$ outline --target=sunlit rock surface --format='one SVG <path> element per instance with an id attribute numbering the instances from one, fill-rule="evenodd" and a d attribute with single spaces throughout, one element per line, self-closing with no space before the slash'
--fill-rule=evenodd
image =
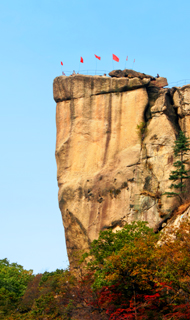
<path id="1" fill-rule="evenodd" d="M 59 204 L 62 215 L 65 232 L 68 255 L 71 265 L 74 266 L 77 255 L 88 248 L 90 242 L 98 237 L 100 230 L 111 228 L 115 230 L 119 229 L 127 222 L 135 220 L 146 220 L 152 228 L 161 221 L 164 215 L 176 205 L 175 200 L 162 195 L 168 188 L 171 183 L 168 179 L 173 166 L 173 145 L 180 127 L 190 135 L 190 86 L 169 89 L 163 87 L 167 85 L 167 80 L 163 78 L 155 78 L 141 73 L 128 77 L 125 72 L 125 76 L 119 77 L 94 76 L 76 75 L 68 77 L 62 76 L 55 78 L 53 88 L 55 101 L 57 102 L 56 113 L 57 134 L 56 147 L 57 175 L 59 190 Z M 139 127 L 143 121 L 146 125 L 146 130 L 141 135 Z"/>

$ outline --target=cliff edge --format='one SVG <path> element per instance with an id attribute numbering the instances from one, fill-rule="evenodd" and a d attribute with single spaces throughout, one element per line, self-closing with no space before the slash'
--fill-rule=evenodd
<path id="1" fill-rule="evenodd" d="M 152 228 L 159 223 L 168 212 L 176 206 L 176 200 L 163 195 L 171 184 L 168 180 L 170 173 L 173 168 L 173 145 L 180 128 L 190 136 L 190 85 L 179 88 L 164 88 L 168 81 L 164 78 L 157 78 L 130 70 L 115 70 L 110 73 L 110 77 L 100 76 L 75 75 L 69 77 L 61 76 L 54 79 L 53 90 L 56 103 L 56 122 L 57 128 L 56 147 L 57 177 L 59 189 L 58 199 L 64 225 L 68 255 L 71 267 L 75 264 L 76 254 L 88 248 L 90 242 L 98 237 L 100 230 L 111 229 L 116 230 L 120 228 L 126 223 L 135 220 L 146 220 Z"/>

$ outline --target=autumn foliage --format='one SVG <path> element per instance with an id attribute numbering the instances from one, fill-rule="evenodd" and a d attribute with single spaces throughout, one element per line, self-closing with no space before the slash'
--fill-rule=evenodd
<path id="1" fill-rule="evenodd" d="M 143 222 L 137 222 L 126 226 L 120 231 L 114 233 L 110 230 L 101 233 L 98 240 L 92 241 L 90 253 L 83 255 L 83 264 L 79 268 L 77 276 L 68 270 L 57 270 L 53 272 L 30 276 L 25 286 L 10 309 L 6 311 L 6 304 L 1 295 L 0 306 L 0 319 L 14 320 L 19 319 L 63 319 L 68 320 L 87 319 L 96 320 L 100 319 L 119 320 L 144 320 L 148 319 L 161 320 L 178 320 L 190 319 L 190 226 L 188 222 L 182 223 L 174 237 L 167 238 L 162 235 L 162 245 L 158 245 L 158 236 Z M 5 285 L 6 281 L 1 281 L 1 285 Z M 5 289 L 10 290 L 11 286 Z"/>

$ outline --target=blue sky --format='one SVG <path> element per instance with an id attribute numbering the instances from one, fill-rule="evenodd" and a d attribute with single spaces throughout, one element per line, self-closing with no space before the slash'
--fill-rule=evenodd
<path id="1" fill-rule="evenodd" d="M 125 66 L 145 73 L 167 77 L 169 83 L 176 85 L 177 81 L 185 79 L 190 83 L 190 68 L 189 59 L 190 51 L 189 32 L 190 22 L 189 18 L 190 2 L 186 1 L 119 0 L 99 0 L 93 1 L 79 0 L 31 0 L 25 1 L 1 0 L 0 5 L 0 33 L 1 37 L 0 64 L 0 102 L 1 114 L 0 135 L 1 139 L 0 196 L 1 229 L 0 236 L 0 260 L 6 257 L 12 262 L 16 262 L 23 265 L 27 269 L 33 269 L 35 273 L 54 270 L 58 268 L 66 268 L 68 264 L 61 215 L 58 207 L 56 174 L 55 151 L 56 128 L 55 123 L 55 111 L 56 105 L 53 99 L 52 88 L 53 79 L 64 71 L 78 71 L 80 56 L 84 58 L 84 64 L 80 64 L 80 70 L 91 70 L 95 70 L 96 62 L 98 70 L 124 69 L 126 56 L 130 57 Z M 112 53 L 116 54 L 120 59 L 119 63 L 112 61 Z M 96 61 L 94 54 L 101 56 L 101 61 Z M 62 70 L 60 60 L 64 64 Z"/>

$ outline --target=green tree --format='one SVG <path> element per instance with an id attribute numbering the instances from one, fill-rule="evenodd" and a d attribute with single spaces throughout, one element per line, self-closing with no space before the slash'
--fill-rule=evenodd
<path id="1" fill-rule="evenodd" d="M 127 225 L 121 230 L 115 233 L 110 230 L 101 233 L 98 240 L 94 240 L 91 245 L 91 249 L 88 255 L 93 259 L 88 265 L 92 271 L 93 289 L 97 296 L 96 300 L 98 305 L 101 310 L 105 310 L 110 320 L 124 320 L 122 319 L 139 320 L 145 319 L 149 320 L 190 319 L 190 252 L 189 247 L 190 231 L 190 223 L 184 223 L 176 233 L 176 238 L 166 236 L 162 238 L 163 243 L 161 247 L 157 244 L 157 236 L 142 222 L 134 222 L 133 224 Z"/>
<path id="2" fill-rule="evenodd" d="M 33 277 L 32 272 L 32 270 L 26 271 L 28 270 L 24 270 L 22 266 L 17 264 L 18 263 L 9 263 L 8 259 L 3 259 L 1 260 L 0 261 L 0 317 L 8 313 L 12 310 L 13 310 L 17 307 L 19 302 L 25 291 L 29 282 Z"/>
<path id="3" fill-rule="evenodd" d="M 172 189 L 177 190 L 175 191 L 180 190 L 177 192 L 166 192 L 167 197 L 178 196 L 182 202 L 181 195 L 187 191 L 185 183 L 184 183 L 186 179 L 190 179 L 190 177 L 188 174 L 189 170 L 186 170 L 187 159 L 184 158 L 187 153 L 190 149 L 190 145 L 189 138 L 186 137 L 183 131 L 180 131 L 179 134 L 178 138 L 176 140 L 173 148 L 174 152 L 174 155 L 178 160 L 172 165 L 177 169 L 171 172 L 169 179 L 173 181 L 169 188 Z"/>
<path id="4" fill-rule="evenodd" d="M 112 268 L 110 264 L 110 256 L 114 255 L 116 256 L 125 247 L 127 251 L 132 253 L 136 246 L 136 242 L 139 238 L 142 241 L 150 238 L 155 240 L 152 241 L 156 243 L 157 235 L 154 234 L 152 229 L 147 226 L 147 222 L 139 221 L 135 221 L 130 224 L 126 224 L 123 228 L 115 233 L 111 230 L 101 231 L 98 240 L 94 240 L 91 244 L 90 248 L 90 252 L 84 255 L 83 257 L 91 257 L 91 261 L 88 263 L 88 267 L 95 272 L 94 275 L 95 279 L 93 287 L 96 288 L 100 288 L 103 286 L 107 285 L 107 276 L 109 272 Z"/>

